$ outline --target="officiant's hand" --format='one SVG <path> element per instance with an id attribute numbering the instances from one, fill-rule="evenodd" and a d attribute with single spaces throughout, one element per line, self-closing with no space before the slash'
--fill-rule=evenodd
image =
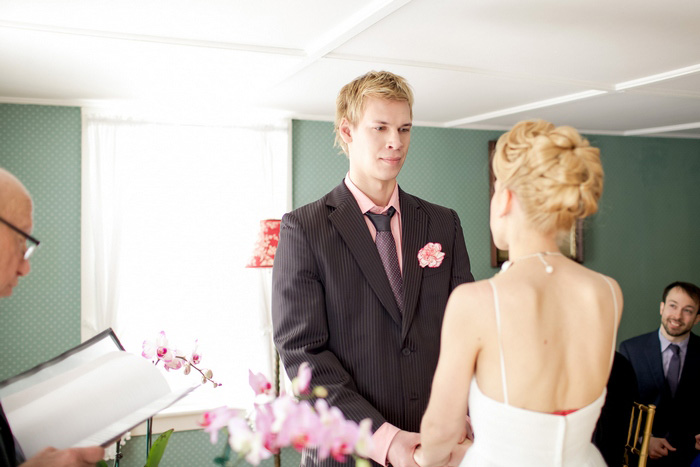
<path id="1" fill-rule="evenodd" d="M 665 438 L 661 438 L 651 437 L 649 441 L 649 457 L 652 459 L 658 459 L 664 457 L 668 455 L 669 451 L 677 451 Z"/>
<path id="2" fill-rule="evenodd" d="M 92 467 L 104 457 L 104 448 L 97 446 L 83 448 L 71 448 L 63 450 L 58 450 L 52 447 L 46 448 L 37 454 L 26 462 L 21 464 L 20 467 Z"/>
<path id="3" fill-rule="evenodd" d="M 695 448 L 696 450 L 700 450 L 700 434 L 696 435 L 695 436 Z"/>
<path id="4" fill-rule="evenodd" d="M 413 454 L 420 442 L 420 434 L 401 430 L 394 437 L 389 447 L 387 455 L 387 463 L 394 467 L 418 467 L 414 460 Z"/>

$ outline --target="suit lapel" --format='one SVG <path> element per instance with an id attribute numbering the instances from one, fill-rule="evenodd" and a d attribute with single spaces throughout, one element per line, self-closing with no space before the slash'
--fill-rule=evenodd
<path id="1" fill-rule="evenodd" d="M 686 356 L 683 365 L 683 369 L 678 386 L 677 396 L 683 387 L 696 387 L 690 384 L 692 380 L 697 378 L 697 374 L 693 374 L 696 369 L 700 367 L 700 348 L 698 347 L 700 344 L 700 338 L 691 333 L 689 339 Z"/>
<path id="2" fill-rule="evenodd" d="M 359 266 L 364 276 L 384 307 L 389 313 L 394 321 L 400 325 L 402 321 L 401 314 L 396 303 L 392 290 L 381 261 L 379 254 L 360 210 L 354 198 L 345 185 L 342 183 L 331 192 L 327 200 L 327 205 L 335 208 L 329 215 L 329 220 L 337 230 Z"/>
<path id="3" fill-rule="evenodd" d="M 647 344 L 644 349 L 645 356 L 650 373 L 653 378 L 654 385 L 658 389 L 659 399 L 655 402 L 658 406 L 661 395 L 664 393 L 665 387 L 665 379 L 661 354 L 661 344 L 657 333 L 651 333 Z"/>
<path id="4" fill-rule="evenodd" d="M 415 314 L 422 280 L 422 270 L 417 259 L 418 252 L 425 244 L 427 240 L 428 222 L 427 217 L 412 197 L 400 190 L 399 194 L 402 217 L 402 254 L 404 302 L 402 333 L 402 338 L 406 337 Z"/>

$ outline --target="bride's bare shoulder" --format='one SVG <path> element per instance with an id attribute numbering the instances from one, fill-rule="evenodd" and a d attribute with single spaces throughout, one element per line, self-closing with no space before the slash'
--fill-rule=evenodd
<path id="1" fill-rule="evenodd" d="M 491 303 L 493 299 L 492 289 L 487 280 L 482 280 L 474 282 L 462 284 L 454 289 L 448 301 L 448 308 L 458 308 L 465 311 L 473 310 L 477 308 L 481 308 L 486 303 Z"/>

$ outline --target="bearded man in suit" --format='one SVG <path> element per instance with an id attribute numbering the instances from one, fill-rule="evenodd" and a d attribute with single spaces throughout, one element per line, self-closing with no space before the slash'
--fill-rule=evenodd
<path id="1" fill-rule="evenodd" d="M 405 161 L 411 138 L 413 93 L 404 78 L 388 72 L 369 72 L 343 87 L 336 101 L 335 140 L 349 158 L 349 170 L 344 180 L 325 197 L 284 215 L 273 269 L 272 310 L 274 340 L 288 374 L 295 375 L 301 363 L 309 362 L 313 371 L 312 385 L 322 385 L 329 391 L 328 403 L 339 408 L 348 419 L 358 421 L 370 417 L 373 427 L 373 460 L 376 465 L 415 466 L 412 455 L 419 442 L 420 421 L 427 404 L 439 353 L 441 321 L 449 294 L 460 283 L 473 281 L 459 216 L 453 210 L 424 201 L 399 189 L 396 179 Z M 321 460 L 309 449 L 302 454 L 302 465 L 341 465 L 331 459 Z M 459 452 L 452 459 L 461 459 Z"/>
<path id="2" fill-rule="evenodd" d="M 692 327 L 699 322 L 700 290 L 696 285 L 685 282 L 674 282 L 665 288 L 660 306 L 661 325 L 658 330 L 623 341 L 619 350 L 632 364 L 637 378 L 640 403 L 657 405 L 649 447 L 650 466 L 688 466 L 697 454 L 696 440 L 700 439 L 700 415 L 696 398 L 700 392 L 700 338 L 691 332 Z"/>

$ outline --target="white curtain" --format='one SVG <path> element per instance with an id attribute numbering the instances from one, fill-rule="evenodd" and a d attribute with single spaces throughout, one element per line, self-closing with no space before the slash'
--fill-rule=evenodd
<path id="1" fill-rule="evenodd" d="M 290 208 L 289 122 L 285 121 L 241 126 L 213 126 L 149 122 L 85 110 L 83 114 L 82 217 L 82 336 L 84 340 L 111 326 L 128 351 L 140 353 L 142 341 L 154 339 L 161 330 L 186 354 L 198 338 L 204 366 L 214 371 L 214 379 L 225 385 L 214 390 L 199 389 L 188 399 L 196 408 L 247 403 L 252 400 L 247 382 L 249 369 L 271 375 L 269 305 L 266 272 L 243 268 L 252 251 L 260 220 L 279 217 Z M 175 385 L 187 378 L 179 372 L 168 376 Z"/>

